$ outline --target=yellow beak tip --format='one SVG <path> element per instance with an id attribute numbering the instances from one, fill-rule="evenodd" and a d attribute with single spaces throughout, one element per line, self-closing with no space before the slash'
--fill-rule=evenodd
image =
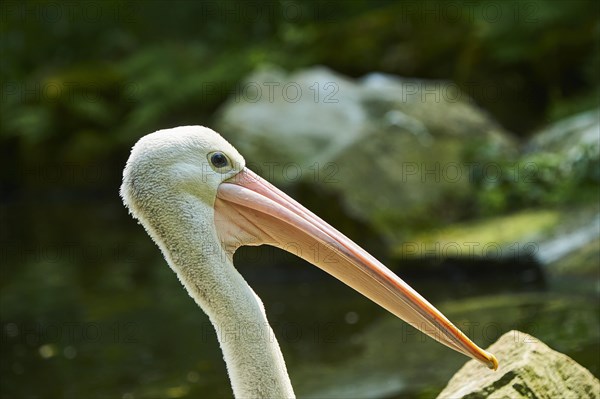
<path id="1" fill-rule="evenodd" d="M 496 371 L 498 368 L 498 361 L 494 355 L 492 354 L 488 354 L 488 367 L 493 370 Z"/>

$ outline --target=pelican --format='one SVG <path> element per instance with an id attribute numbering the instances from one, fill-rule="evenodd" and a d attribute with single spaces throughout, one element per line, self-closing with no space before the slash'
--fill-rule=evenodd
<path id="1" fill-rule="evenodd" d="M 134 145 L 124 170 L 120 195 L 133 217 L 139 221 L 160 249 L 167 262 L 190 295 L 209 317 L 216 330 L 235 398 L 295 398 L 280 347 L 268 322 L 262 301 L 233 266 L 233 254 L 239 246 L 267 244 L 281 248 L 298 256 L 315 265 L 439 342 L 482 363 L 494 370 L 499 366 L 496 358 L 476 345 L 425 299 L 370 254 L 274 186 L 245 167 L 245 160 L 231 144 L 213 130 L 200 126 L 184 126 L 158 131 L 143 137 Z"/>

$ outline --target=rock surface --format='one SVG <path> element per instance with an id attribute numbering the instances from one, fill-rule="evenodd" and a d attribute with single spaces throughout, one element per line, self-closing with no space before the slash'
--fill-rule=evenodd
<path id="1" fill-rule="evenodd" d="M 529 141 L 526 146 L 528 151 L 547 152 L 556 153 L 561 155 L 571 162 L 575 162 L 583 157 L 585 152 L 589 152 L 587 156 L 597 161 L 600 156 L 600 142 L 599 138 L 600 124 L 600 115 L 597 109 L 591 111 L 583 112 L 561 120 L 551 125 L 536 133 Z"/>
<path id="2" fill-rule="evenodd" d="M 553 350 L 537 339 L 527 334 L 514 330 L 505 334 L 494 344 L 488 350 L 495 354 L 501 365 L 496 373 L 483 373 L 480 364 L 473 360 L 464 365 L 454 376 L 443 391 L 439 394 L 438 398 L 549 398 L 600 398 L 600 382 L 586 369 L 567 356 Z"/>

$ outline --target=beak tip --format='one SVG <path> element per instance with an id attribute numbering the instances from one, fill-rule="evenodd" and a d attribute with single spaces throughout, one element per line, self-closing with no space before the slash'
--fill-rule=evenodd
<path id="1" fill-rule="evenodd" d="M 488 354 L 488 360 L 487 364 L 489 368 L 495 371 L 498 369 L 498 361 L 494 355 L 492 354 Z"/>

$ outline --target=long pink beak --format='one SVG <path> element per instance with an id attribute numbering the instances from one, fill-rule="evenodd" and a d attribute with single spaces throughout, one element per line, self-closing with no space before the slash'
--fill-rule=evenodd
<path id="1" fill-rule="evenodd" d="M 239 246 L 269 244 L 293 253 L 327 272 L 424 333 L 455 350 L 480 361 L 492 369 L 497 369 L 498 363 L 496 358 L 476 345 L 429 302 L 370 254 L 284 193 L 245 167 L 239 174 L 222 183 L 219 187 L 215 204 L 215 223 L 219 237 L 227 251 L 231 255 Z"/>

